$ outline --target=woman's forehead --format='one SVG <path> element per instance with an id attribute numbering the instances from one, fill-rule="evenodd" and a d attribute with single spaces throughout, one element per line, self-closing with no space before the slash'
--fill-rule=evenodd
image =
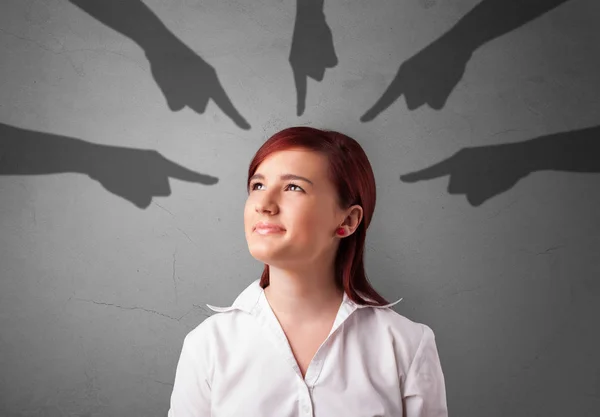
<path id="1" fill-rule="evenodd" d="M 297 170 L 302 172 L 290 172 L 294 174 L 301 175 L 311 173 L 315 175 L 320 175 L 326 172 L 326 168 L 328 162 L 326 157 L 318 152 L 309 150 L 299 149 L 286 150 L 275 152 L 265 159 L 258 167 L 257 172 L 261 171 L 269 172 L 267 171 L 293 170 Z"/>

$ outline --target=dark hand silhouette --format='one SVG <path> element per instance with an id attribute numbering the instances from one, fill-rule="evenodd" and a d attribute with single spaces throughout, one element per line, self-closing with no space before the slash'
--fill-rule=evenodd
<path id="1" fill-rule="evenodd" d="M 99 162 L 90 166 L 88 174 L 91 178 L 97 181 L 108 191 L 130 201 L 140 208 L 147 208 L 152 201 L 152 197 L 161 196 L 169 196 L 171 192 L 168 178 L 174 178 L 190 182 L 205 184 L 214 184 L 218 182 L 217 178 L 195 172 L 181 166 L 165 158 L 155 150 L 146 150 L 107 146 L 101 146 L 94 152 L 93 157 Z"/>
<path id="2" fill-rule="evenodd" d="M 154 78 L 161 89 L 170 109 L 174 111 L 180 110 L 186 106 L 201 114 L 205 111 L 208 101 L 212 98 L 222 111 L 232 119 L 237 126 L 245 130 L 250 129 L 250 125 L 236 109 L 223 88 L 213 67 L 208 64 L 180 41 L 172 40 L 169 46 L 163 44 L 161 48 L 151 48 L 146 51 Z"/>
<path id="3" fill-rule="evenodd" d="M 451 157 L 422 170 L 400 176 L 403 182 L 414 182 L 433 179 L 448 175 L 450 176 L 448 190 L 449 194 L 464 194 L 471 206 L 479 206 L 492 197 L 506 191 L 512 187 L 521 179 L 533 172 L 543 170 L 551 170 L 575 172 L 596 173 L 600 172 L 600 126 L 545 136 L 523 142 L 462 149 Z"/>
<path id="4" fill-rule="evenodd" d="M 145 52 L 151 66 L 151 71 L 165 98 L 169 107 L 173 111 L 181 110 L 186 106 L 201 114 L 205 111 L 208 102 L 211 98 L 241 129 L 249 129 L 250 125 L 235 108 L 219 81 L 215 70 L 174 35 L 141 0 L 69 0 L 74 4 L 99 21 L 136 42 Z"/>
<path id="5" fill-rule="evenodd" d="M 297 116 L 303 115 L 305 109 L 307 90 L 307 76 L 322 82 L 326 68 L 334 68 L 338 62 L 334 47 L 332 33 L 326 22 L 323 12 L 323 0 L 296 0 L 296 16 L 289 60 L 292 68 L 297 94 Z"/>
<path id="6" fill-rule="evenodd" d="M 500 145 L 494 146 L 462 149 L 449 158 L 422 170 L 400 176 L 400 180 L 411 183 L 418 181 L 429 180 L 448 175 L 450 176 L 448 188 L 448 194 L 464 194 L 471 205 L 478 206 L 492 197 L 509 189 L 530 173 L 526 163 L 522 158 L 518 158 L 519 152 L 515 145 Z"/>
<path id="7" fill-rule="evenodd" d="M 400 97 L 404 95 L 408 109 L 413 110 L 425 104 L 436 110 L 443 108 L 449 96 L 463 76 L 468 62 L 475 51 L 486 43 L 538 17 L 568 0 L 483 0 L 470 11 L 452 28 L 441 37 L 406 61 L 401 65 L 393 81 L 380 98 L 360 119 L 363 122 L 371 121 L 384 111 Z"/>
<path id="8" fill-rule="evenodd" d="M 36 175 L 66 173 L 82 173 L 99 182 L 106 190 L 127 200 L 140 208 L 147 208 L 154 196 L 170 196 L 169 177 L 202 184 L 215 184 L 219 179 L 192 171 L 168 160 L 156 151 L 93 144 L 79 139 L 27 130 L 0 123 L 0 175 Z"/>
<path id="9" fill-rule="evenodd" d="M 462 77 L 467 63 L 471 56 L 472 52 L 450 37 L 442 37 L 437 40 L 402 64 L 392 82 L 379 100 L 359 119 L 364 122 L 372 120 L 397 100 L 400 96 L 404 94 L 408 109 L 413 110 L 425 104 L 437 110 L 441 109 L 445 104 L 450 94 Z"/>

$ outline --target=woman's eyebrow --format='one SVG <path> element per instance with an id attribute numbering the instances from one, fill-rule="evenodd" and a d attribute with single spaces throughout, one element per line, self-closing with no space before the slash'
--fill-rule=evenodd
<path id="1" fill-rule="evenodd" d="M 312 185 L 314 185 L 312 181 L 304 177 L 293 174 L 284 174 L 280 176 L 281 181 L 282 180 L 292 180 L 290 179 L 300 180 L 304 181 Z M 263 179 L 263 181 L 265 177 L 261 174 L 255 174 L 250 178 L 250 182 L 251 181 L 255 179 Z"/>

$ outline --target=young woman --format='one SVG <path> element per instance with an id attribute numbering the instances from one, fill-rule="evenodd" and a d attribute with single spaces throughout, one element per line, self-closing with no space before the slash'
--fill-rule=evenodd
<path id="1" fill-rule="evenodd" d="M 257 152 L 249 167 L 247 186 L 248 196 L 244 213 L 245 234 L 251 255 L 265 265 L 261 278 L 254 281 L 238 296 L 230 307 L 209 307 L 218 313 L 205 320 L 185 337 L 176 372 L 168 417 L 376 417 L 447 417 L 445 382 L 432 329 L 396 313 L 388 302 L 373 289 L 366 277 L 363 260 L 366 231 L 372 219 L 376 197 L 374 175 L 366 154 L 355 140 L 341 133 L 306 127 L 294 127 L 282 130 L 267 140 Z"/>

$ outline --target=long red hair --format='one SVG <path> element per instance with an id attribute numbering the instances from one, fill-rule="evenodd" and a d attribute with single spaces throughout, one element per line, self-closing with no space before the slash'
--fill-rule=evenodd
<path id="1" fill-rule="evenodd" d="M 337 189 L 340 207 L 347 208 L 358 203 L 363 208 L 363 218 L 355 232 L 351 235 L 342 239 L 336 256 L 335 265 L 336 282 L 345 292 L 352 301 L 362 305 L 384 305 L 389 303 L 370 285 L 365 272 L 363 257 L 367 229 L 374 213 L 376 198 L 376 188 L 374 175 L 369 161 L 364 151 L 358 142 L 347 135 L 334 131 L 303 126 L 286 128 L 271 136 L 258 150 L 251 161 L 248 171 L 247 189 L 252 177 L 260 164 L 273 153 L 293 148 L 303 148 L 322 153 L 328 157 L 330 178 Z M 269 267 L 266 263 L 260 281 L 260 286 L 265 289 L 269 284 Z M 363 298 L 361 294 L 366 295 L 370 300 Z"/>

